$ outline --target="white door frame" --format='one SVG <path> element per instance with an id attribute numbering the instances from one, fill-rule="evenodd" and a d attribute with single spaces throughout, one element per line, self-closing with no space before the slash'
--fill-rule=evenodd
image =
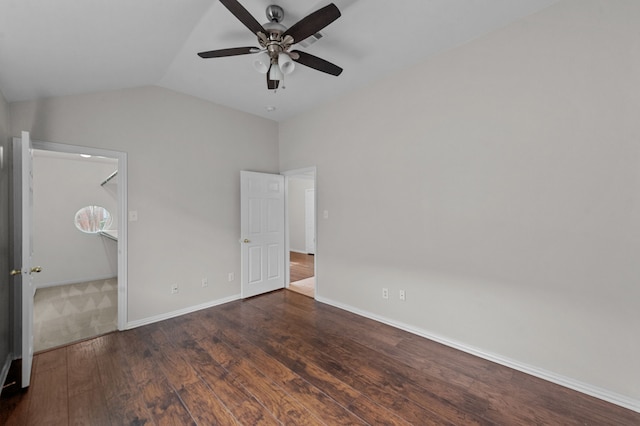
<path id="1" fill-rule="evenodd" d="M 125 330 L 127 326 L 127 286 L 128 282 L 127 271 L 127 252 L 128 242 L 127 199 L 127 153 L 123 152 L 80 146 L 49 142 L 32 140 L 32 148 L 40 150 L 50 151 L 74 154 L 86 154 L 94 156 L 101 156 L 118 159 L 118 165 L 117 194 L 118 206 L 118 238 L 117 245 L 118 277 L 118 290 L 117 323 L 118 330 Z"/>
<path id="2" fill-rule="evenodd" d="M 317 213 L 318 209 L 317 196 L 317 169 L 315 165 L 310 167 L 295 169 L 282 172 L 280 173 L 285 176 L 285 204 L 288 205 L 288 194 L 289 178 L 294 176 L 303 175 L 313 175 L 314 183 L 314 198 L 315 214 L 316 220 L 314 226 L 314 232 L 316 236 L 314 262 L 315 289 L 314 294 L 314 298 L 317 296 L 319 287 L 318 282 L 319 282 L 317 274 L 317 260 L 318 256 L 317 251 L 317 237 L 318 217 Z M 288 288 L 290 284 L 290 243 L 289 220 L 288 210 L 286 207 L 285 212 L 285 260 L 286 264 L 285 273 L 285 286 Z"/>
<path id="3" fill-rule="evenodd" d="M 305 250 L 309 254 L 315 254 L 315 224 L 316 220 L 315 213 L 315 188 L 305 189 Z"/>

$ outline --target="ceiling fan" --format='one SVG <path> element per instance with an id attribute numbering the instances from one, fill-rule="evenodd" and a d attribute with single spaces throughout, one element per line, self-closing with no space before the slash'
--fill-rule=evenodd
<path id="1" fill-rule="evenodd" d="M 332 3 L 317 10 L 299 21 L 288 29 L 280 23 L 284 16 L 284 10 L 278 5 L 269 5 L 265 11 L 270 22 L 262 25 L 236 0 L 219 0 L 225 7 L 253 33 L 257 36 L 260 47 L 239 47 L 215 50 L 197 53 L 202 58 L 214 58 L 250 54 L 258 54 L 253 66 L 260 72 L 266 75 L 268 89 L 276 90 L 286 74 L 290 74 L 295 66 L 295 62 L 331 75 L 338 76 L 343 72 L 342 68 L 323 59 L 299 50 L 289 50 L 291 46 L 304 40 L 320 31 L 341 16 L 339 9 Z"/>

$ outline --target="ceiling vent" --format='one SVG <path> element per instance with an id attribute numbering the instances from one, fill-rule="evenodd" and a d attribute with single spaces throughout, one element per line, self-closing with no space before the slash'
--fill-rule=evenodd
<path id="1" fill-rule="evenodd" d="M 316 42 L 317 41 L 324 37 L 324 36 L 321 32 L 317 32 L 299 43 L 301 46 L 305 47 L 305 48 L 310 46 Z"/>

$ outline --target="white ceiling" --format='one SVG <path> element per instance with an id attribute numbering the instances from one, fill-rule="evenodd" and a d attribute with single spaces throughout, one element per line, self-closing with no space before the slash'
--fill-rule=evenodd
<path id="1" fill-rule="evenodd" d="M 322 31 L 324 38 L 307 48 L 294 46 L 338 65 L 345 69 L 338 78 L 300 65 L 285 80 L 286 89 L 267 91 L 265 77 L 253 69 L 251 55 L 211 59 L 199 59 L 197 52 L 231 47 L 258 46 L 255 36 L 216 0 L 0 0 L 0 90 L 9 102 L 149 85 L 157 85 L 277 121 L 286 119 L 428 57 L 464 43 L 553 4 L 559 0 L 345 0 L 333 0 L 343 15 Z M 331 0 L 240 0 L 241 4 L 261 23 L 266 22 L 265 9 L 270 3 L 284 7 L 285 18 L 282 23 L 288 27 Z M 269 104 L 277 108 L 272 113 L 265 109 Z"/>

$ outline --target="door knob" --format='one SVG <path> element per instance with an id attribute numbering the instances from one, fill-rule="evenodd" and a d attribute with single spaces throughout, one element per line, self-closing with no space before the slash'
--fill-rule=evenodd
<path id="1" fill-rule="evenodd" d="M 32 267 L 31 270 L 32 273 L 38 273 L 42 271 L 42 267 L 38 266 L 34 267 Z"/>
<path id="2" fill-rule="evenodd" d="M 242 242 L 246 243 L 250 243 L 250 240 L 248 239 L 244 239 L 244 241 Z"/>
<path id="3" fill-rule="evenodd" d="M 18 269 L 14 269 L 10 271 L 10 275 L 13 276 L 21 274 L 22 271 Z"/>

